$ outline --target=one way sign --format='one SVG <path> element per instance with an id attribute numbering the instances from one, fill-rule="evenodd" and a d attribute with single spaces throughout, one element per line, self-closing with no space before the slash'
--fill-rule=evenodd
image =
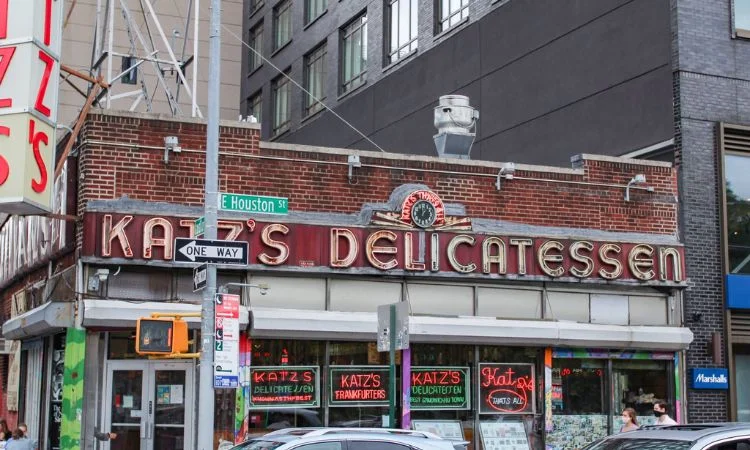
<path id="1" fill-rule="evenodd" d="M 248 265 L 248 243 L 235 241 L 176 238 L 175 243 L 174 262 L 203 263 L 222 264 L 233 265 Z"/>

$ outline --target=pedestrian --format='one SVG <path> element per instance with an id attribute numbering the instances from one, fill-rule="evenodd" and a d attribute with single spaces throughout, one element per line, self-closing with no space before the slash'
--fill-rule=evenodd
<path id="1" fill-rule="evenodd" d="M 677 422 L 668 415 L 668 409 L 669 405 L 664 402 L 656 402 L 653 408 L 654 414 L 657 418 L 656 425 L 677 425 Z"/>
<path id="2" fill-rule="evenodd" d="M 7 422 L 5 419 L 0 419 L 0 441 L 7 441 L 10 437 L 10 431 L 8 427 Z"/>
<path id="3" fill-rule="evenodd" d="M 99 431 L 95 429 L 94 436 L 97 440 L 102 441 L 106 441 L 113 440 L 117 438 L 117 433 L 111 432 L 99 432 Z"/>
<path id="4" fill-rule="evenodd" d="M 11 439 L 6 443 L 5 450 L 35 450 L 35 447 L 32 441 L 26 438 L 22 429 L 17 427 L 12 433 Z"/>
<path id="5" fill-rule="evenodd" d="M 623 424 L 620 430 L 621 433 L 624 432 L 634 431 L 639 429 L 639 427 L 636 416 L 636 411 L 632 408 L 625 408 L 622 413 L 621 419 Z"/>

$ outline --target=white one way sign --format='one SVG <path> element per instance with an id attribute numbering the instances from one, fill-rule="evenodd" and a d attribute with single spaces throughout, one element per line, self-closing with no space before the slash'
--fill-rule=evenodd
<path id="1" fill-rule="evenodd" d="M 242 265 L 248 265 L 248 243 L 235 241 L 194 239 L 184 238 L 176 238 L 175 243 L 174 262 L 204 263 Z"/>

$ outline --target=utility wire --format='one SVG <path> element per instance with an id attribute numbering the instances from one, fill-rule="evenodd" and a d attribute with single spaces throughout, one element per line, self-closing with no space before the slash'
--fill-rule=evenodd
<path id="1" fill-rule="evenodd" d="M 223 29 L 243 45 L 249 49 L 280 74 L 286 78 L 303 92 L 310 96 L 314 101 L 319 103 L 328 111 L 365 139 L 368 142 L 384 153 L 389 153 L 349 122 L 323 102 L 308 91 L 287 74 L 276 66 L 259 52 L 257 51 L 240 37 L 238 36 L 226 26 L 222 24 Z"/>

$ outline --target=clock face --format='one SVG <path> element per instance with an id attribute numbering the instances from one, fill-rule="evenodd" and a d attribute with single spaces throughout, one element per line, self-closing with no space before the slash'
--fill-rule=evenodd
<path id="1" fill-rule="evenodd" d="M 434 224 L 436 217 L 436 210 L 434 205 L 428 201 L 424 200 L 419 200 L 412 206 L 411 213 L 412 220 L 417 227 L 426 228 Z"/>

